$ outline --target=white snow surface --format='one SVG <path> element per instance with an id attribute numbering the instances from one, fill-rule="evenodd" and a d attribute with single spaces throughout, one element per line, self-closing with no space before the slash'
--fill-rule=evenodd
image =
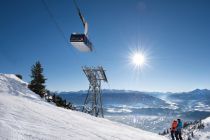
<path id="1" fill-rule="evenodd" d="M 37 95 L 31 91 L 27 88 L 27 84 L 18 78 L 14 75 L 4 74 L 0 74 L 0 140 L 167 140 L 167 138 L 158 135 L 150 132 L 145 131 L 115 122 L 112 122 L 106 119 L 93 117 L 87 114 L 75 111 L 65 109 L 57 107 L 54 105 L 46 102 Z"/>
<path id="2" fill-rule="evenodd" d="M 203 122 L 205 127 L 204 128 L 204 129 L 199 130 L 201 131 L 196 130 L 198 131 L 194 131 L 194 138 L 191 139 L 194 140 L 210 140 L 210 117 L 206 118 L 206 119 L 201 122 Z"/>

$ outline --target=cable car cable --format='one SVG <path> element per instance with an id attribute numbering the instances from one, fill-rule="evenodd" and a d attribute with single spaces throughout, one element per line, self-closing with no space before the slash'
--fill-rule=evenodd
<path id="1" fill-rule="evenodd" d="M 76 8 L 80 18 L 84 27 L 85 27 L 86 22 L 80 11 L 80 10 L 76 2 L 76 0 L 73 0 L 73 2 Z"/>
<path id="2" fill-rule="evenodd" d="M 59 25 L 55 18 L 48 5 L 45 0 L 41 0 L 47 12 L 48 12 L 49 16 L 54 23 L 57 29 L 60 33 L 60 34 L 65 41 L 66 42 L 67 41 L 68 43 L 68 41 L 67 37 L 66 37 L 64 32 L 60 26 Z"/>

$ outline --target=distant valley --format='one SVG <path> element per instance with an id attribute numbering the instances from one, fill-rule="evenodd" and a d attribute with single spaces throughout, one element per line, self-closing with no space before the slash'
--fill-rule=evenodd
<path id="1" fill-rule="evenodd" d="M 136 127 L 140 128 L 154 132 L 159 132 L 169 127 L 170 124 L 173 119 L 180 118 L 186 121 L 192 120 L 203 119 L 210 116 L 210 90 L 205 89 L 203 90 L 197 89 L 191 92 L 175 93 L 168 93 L 146 92 L 133 91 L 119 90 L 103 90 L 102 93 L 105 117 L 111 120 L 127 124 Z M 81 109 L 85 99 L 87 91 L 79 91 L 77 92 L 63 92 L 57 93 L 62 97 L 76 105 L 78 109 Z"/>

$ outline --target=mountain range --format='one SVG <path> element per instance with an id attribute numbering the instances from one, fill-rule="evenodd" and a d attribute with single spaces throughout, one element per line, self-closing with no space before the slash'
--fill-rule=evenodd
<path id="1" fill-rule="evenodd" d="M 161 129 L 167 128 L 171 121 L 176 118 L 180 118 L 186 121 L 193 120 L 204 119 L 210 115 L 210 90 L 206 89 L 198 89 L 188 92 L 174 93 L 148 92 L 144 92 L 128 90 L 110 90 L 106 89 L 102 91 L 103 106 L 106 118 L 133 126 L 141 128 L 150 131 L 157 132 Z M 87 94 L 87 91 L 80 91 L 76 92 L 61 92 L 57 94 L 71 102 L 79 108 L 81 108 L 84 102 L 85 98 Z"/>

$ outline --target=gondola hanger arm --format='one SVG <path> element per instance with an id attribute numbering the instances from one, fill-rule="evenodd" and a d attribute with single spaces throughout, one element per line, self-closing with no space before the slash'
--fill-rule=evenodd
<path id="1" fill-rule="evenodd" d="M 79 16 L 81 20 L 84 27 L 84 34 L 87 35 L 88 31 L 88 24 L 85 20 L 83 15 L 82 15 L 78 6 L 76 2 L 76 0 L 73 0 L 75 6 L 77 10 Z"/>

